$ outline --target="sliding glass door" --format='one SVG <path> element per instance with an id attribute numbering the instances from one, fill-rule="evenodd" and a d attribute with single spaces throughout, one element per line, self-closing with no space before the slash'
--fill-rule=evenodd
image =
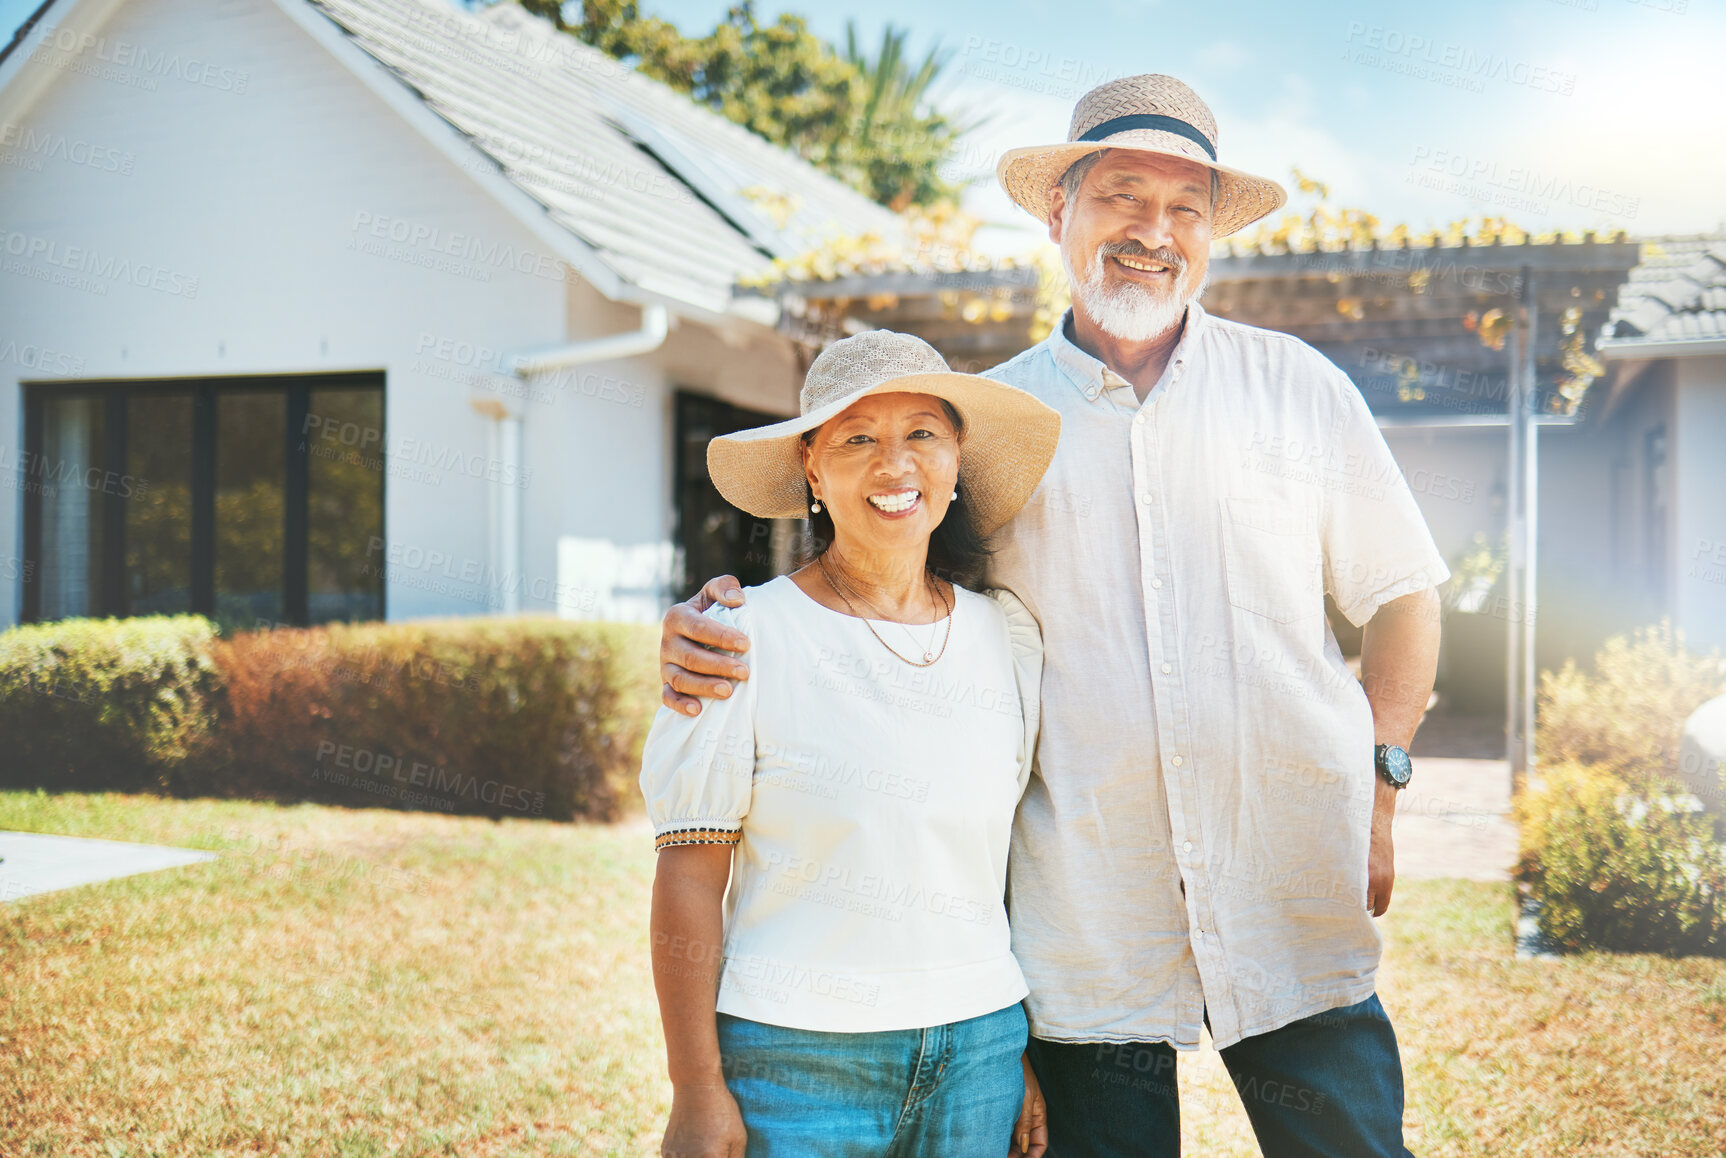
<path id="1" fill-rule="evenodd" d="M 199 612 L 228 628 L 382 618 L 384 613 L 382 568 L 368 566 L 370 545 L 383 539 L 384 437 L 381 374 L 285 378 L 26 385 L 25 448 L 20 471 L 25 497 L 25 556 L 40 561 L 25 583 L 23 616 L 26 621 L 69 617 Z M 370 455 L 319 454 L 319 430 L 366 430 Z"/>

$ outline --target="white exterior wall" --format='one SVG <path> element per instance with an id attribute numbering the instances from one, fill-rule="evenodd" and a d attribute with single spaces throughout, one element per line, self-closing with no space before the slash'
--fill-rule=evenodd
<path id="1" fill-rule="evenodd" d="M 796 414 L 801 375 L 789 342 L 761 326 L 738 321 L 709 325 L 682 319 L 658 350 L 631 360 L 573 366 L 533 381 L 527 428 L 538 424 L 556 439 L 545 450 L 554 463 L 555 492 L 528 491 L 527 503 L 556 525 L 556 537 L 530 542 L 525 564 L 529 573 L 555 573 L 561 598 L 560 613 L 571 617 L 656 622 L 669 604 L 682 567 L 672 542 L 677 520 L 674 483 L 675 394 L 690 389 L 744 407 L 778 415 Z M 577 339 L 628 330 L 640 324 L 637 308 L 608 302 L 584 285 L 572 291 L 570 324 Z"/>
<path id="2" fill-rule="evenodd" d="M 1470 546 L 1475 533 L 1483 532 L 1493 541 L 1503 533 L 1507 435 L 1505 427 L 1425 427 L 1387 427 L 1381 430 L 1412 491 L 1436 543 L 1448 563 Z"/>
<path id="3" fill-rule="evenodd" d="M 673 389 L 692 387 L 756 409 L 795 412 L 790 344 L 752 322 L 681 323 L 658 352 L 623 361 L 576 367 L 524 383 L 502 372 L 511 355 L 638 327 L 640 309 L 611 302 L 566 271 L 547 245 L 269 0 L 83 0 L 26 40 L 29 61 L 4 96 L 0 184 L 0 449 L 14 462 L 22 448 L 21 382 L 383 370 L 385 377 L 385 612 L 390 620 L 502 610 L 513 586 L 521 610 L 631 618 L 657 617 L 666 600 L 674 519 L 671 471 Z M 16 491 L 0 504 L 0 625 L 15 623 L 21 607 L 22 496 Z M 520 486 L 507 484 L 499 408 L 520 418 Z M 519 509 L 519 562 L 499 556 L 504 504 Z M 152 269 L 144 285 L 88 272 L 95 267 Z M 79 51 L 71 21 L 99 38 Z"/>
<path id="4" fill-rule="evenodd" d="M 385 481 L 389 619 L 476 612 L 488 607 L 488 533 L 493 483 L 486 479 L 492 423 L 469 405 L 469 396 L 494 397 L 459 380 L 464 342 L 502 352 L 562 340 L 565 289 L 544 249 L 268 0 L 134 0 L 118 7 L 98 33 L 106 44 L 168 49 L 244 78 L 244 92 L 116 67 L 112 72 L 154 80 L 154 91 L 65 70 L 28 109 L 7 108 L 4 118 L 45 139 L 89 143 L 124 154 L 130 172 L 108 172 L 47 156 L 39 171 L 0 166 L 0 196 L 11 253 L 20 234 L 67 262 L 70 247 L 170 270 L 179 294 L 81 274 L 85 285 L 51 285 L 10 267 L 0 277 L 0 310 L 8 338 L 65 353 L 78 378 L 138 378 L 383 369 L 386 456 L 397 460 Z M 444 271 L 419 263 L 439 260 L 432 239 L 391 247 L 390 230 L 438 230 L 443 244 L 456 232 L 535 256 L 534 273 L 469 261 Z M 21 446 L 18 380 L 47 377 L 12 362 L 0 367 L 0 445 Z M 19 553 L 21 502 L 11 501 L 0 516 L 0 545 Z M 552 432 L 525 431 L 525 465 L 546 461 Z M 0 609 L 15 622 L 20 584 L 8 578 L 0 592 Z M 46 257 L 12 259 L 49 275 L 62 271 Z M 77 64 L 93 57 L 39 49 L 48 60 Z M 467 469 L 441 469 L 431 463 L 475 454 Z"/>
<path id="5" fill-rule="evenodd" d="M 1717 647 L 1726 650 L 1726 356 L 1677 359 L 1676 420 L 1674 424 L 1675 494 L 1675 523 L 1673 574 L 1674 621 L 1685 630 L 1687 646 L 1695 652 Z"/>

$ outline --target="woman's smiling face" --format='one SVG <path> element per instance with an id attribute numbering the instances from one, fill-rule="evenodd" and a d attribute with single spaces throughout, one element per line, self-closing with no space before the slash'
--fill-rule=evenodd
<path id="1" fill-rule="evenodd" d="M 837 539 L 846 540 L 846 547 L 898 552 L 917 545 L 926 548 L 930 535 L 945 517 L 958 478 L 961 436 L 943 400 L 931 395 L 893 392 L 868 395 L 817 429 L 804 446 L 805 471 L 812 491 L 832 517 Z"/>

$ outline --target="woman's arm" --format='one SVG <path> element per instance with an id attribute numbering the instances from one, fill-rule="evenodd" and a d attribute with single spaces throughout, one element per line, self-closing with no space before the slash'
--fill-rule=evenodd
<path id="1" fill-rule="evenodd" d="M 723 899 L 731 867 L 733 845 L 681 845 L 659 851 L 651 914 L 652 964 L 666 1043 L 668 1069 L 673 1088 L 673 1106 L 661 1151 L 668 1158 L 743 1158 L 746 1137 L 740 1114 L 722 1078 L 716 1026 L 716 998 L 722 965 Z"/>
<path id="2" fill-rule="evenodd" d="M 1015 1127 L 1008 1158 L 1042 1158 L 1047 1148 L 1047 1115 L 1045 1101 L 1027 1053 L 1022 1055 L 1021 1061 L 1025 1084 L 1025 1092 L 1020 1116 Z"/>

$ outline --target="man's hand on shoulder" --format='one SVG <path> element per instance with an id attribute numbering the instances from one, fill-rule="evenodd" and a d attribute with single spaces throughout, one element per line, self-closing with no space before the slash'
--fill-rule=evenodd
<path id="1" fill-rule="evenodd" d="M 726 575 L 709 580 L 691 600 L 674 605 L 663 619 L 660 658 L 663 678 L 662 703 L 674 710 L 693 717 L 701 712 L 701 698 L 728 698 L 733 688 L 727 679 L 747 679 L 747 667 L 733 658 L 712 649 L 743 653 L 748 647 L 747 636 L 719 623 L 703 613 L 716 604 L 737 608 L 745 602 L 739 581 L 734 576 Z"/>

